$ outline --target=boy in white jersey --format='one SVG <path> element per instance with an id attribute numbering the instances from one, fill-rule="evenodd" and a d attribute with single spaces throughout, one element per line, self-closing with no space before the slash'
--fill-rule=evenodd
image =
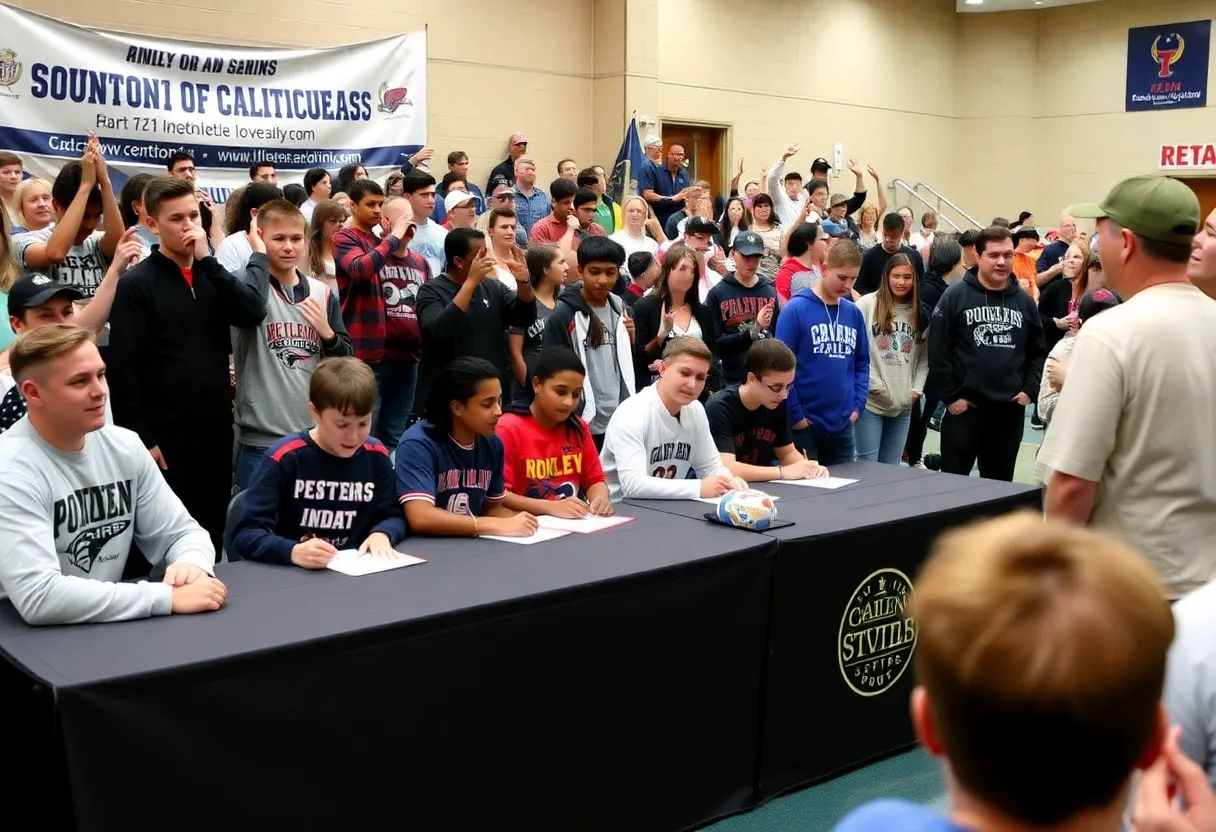
<path id="1" fill-rule="evenodd" d="M 11 370 L 29 406 L 28 416 L 0 437 L 0 518 L 0 590 L 29 624 L 95 623 L 178 613 L 194 613 L 218 609 L 224 603 L 227 588 L 211 575 L 216 554 L 208 535 L 187 513 L 134 433 L 104 423 L 108 391 L 104 366 L 90 331 L 56 323 L 22 335 L 11 348 Z M 163 559 L 169 564 L 162 583 L 119 583 L 133 542 L 153 564 Z"/>
<path id="2" fill-rule="evenodd" d="M 613 502 L 628 498 L 651 499 L 696 499 L 702 497 L 717 497 L 729 491 L 748 489 L 747 483 L 731 474 L 722 462 L 715 445 L 704 409 L 698 399 L 704 387 L 713 355 L 699 338 L 683 335 L 671 340 L 664 349 L 658 381 L 621 403 L 608 424 L 601 459 Z"/>
<path id="3" fill-rule="evenodd" d="M 246 235 L 252 252 L 241 280 L 256 289 L 266 304 L 266 315 L 257 326 L 231 329 L 237 383 L 235 413 L 238 446 L 235 468 L 236 487 L 246 489 L 264 453 L 281 438 L 307 428 L 311 421 L 308 409 L 310 379 L 322 358 L 354 355 L 354 346 L 344 324 L 336 294 L 323 282 L 300 274 L 296 264 L 305 246 L 306 225 L 301 211 L 286 200 L 273 200 L 260 206 L 255 227 Z"/>

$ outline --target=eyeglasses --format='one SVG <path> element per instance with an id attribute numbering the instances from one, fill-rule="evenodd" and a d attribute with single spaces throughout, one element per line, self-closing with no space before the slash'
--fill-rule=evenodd
<path id="1" fill-rule="evenodd" d="M 779 395 L 785 392 L 791 385 L 779 384 L 767 384 L 764 386 L 775 395 Z"/>
<path id="2" fill-rule="evenodd" d="M 513 144 L 513 146 L 518 147 L 525 147 L 525 149 L 528 145 L 528 142 L 524 141 L 526 142 L 517 142 Z"/>

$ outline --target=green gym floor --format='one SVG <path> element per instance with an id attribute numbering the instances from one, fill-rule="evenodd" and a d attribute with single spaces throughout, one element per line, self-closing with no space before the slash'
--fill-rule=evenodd
<path id="1" fill-rule="evenodd" d="M 922 803 L 944 812 L 947 802 L 939 763 L 918 749 L 870 765 L 828 782 L 780 797 L 750 812 L 704 827 L 704 832 L 829 832 L 851 809 L 879 797 L 893 797 Z M 1033 483 L 1034 460 L 1044 432 L 1031 430 L 1028 418 L 1016 469 L 1015 482 Z M 940 447 L 939 434 L 930 430 L 925 443 L 925 453 L 937 453 Z"/>

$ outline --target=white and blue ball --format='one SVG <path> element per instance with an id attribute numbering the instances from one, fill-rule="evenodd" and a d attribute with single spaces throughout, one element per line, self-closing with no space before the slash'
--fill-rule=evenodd
<path id="1" fill-rule="evenodd" d="M 716 515 L 719 522 L 738 527 L 759 530 L 768 529 L 777 520 L 777 509 L 772 497 L 762 492 L 751 490 L 744 491 L 731 491 L 723 495 L 718 502 Z"/>

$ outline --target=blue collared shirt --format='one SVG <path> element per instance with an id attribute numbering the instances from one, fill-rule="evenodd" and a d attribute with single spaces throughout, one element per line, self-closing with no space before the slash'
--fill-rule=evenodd
<path id="1" fill-rule="evenodd" d="M 549 195 L 541 189 L 534 186 L 531 196 L 524 195 L 517 183 L 513 188 L 517 221 L 517 227 L 522 228 L 526 234 L 530 234 L 533 225 L 552 211 Z"/>

